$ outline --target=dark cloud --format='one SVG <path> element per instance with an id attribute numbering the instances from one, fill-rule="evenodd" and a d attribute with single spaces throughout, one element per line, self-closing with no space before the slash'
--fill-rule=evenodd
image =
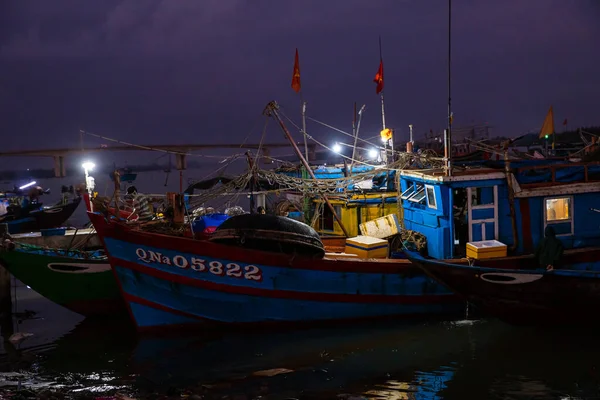
<path id="1" fill-rule="evenodd" d="M 350 128 L 352 103 L 367 104 L 363 134 L 370 137 L 380 129 L 380 106 L 372 80 L 378 65 L 378 36 L 382 35 L 386 76 L 386 115 L 388 124 L 405 132 L 411 122 L 419 133 L 444 127 L 447 97 L 447 2 L 443 0 L 316 1 L 228 0 L 111 0 L 105 1 L 43 0 L 11 3 L 2 17 L 0 51 L 3 72 L 0 84 L 0 130 L 14 134 L 8 148 L 50 147 L 74 144 L 79 127 L 139 143 L 242 141 L 256 122 L 266 102 L 276 98 L 288 116 L 298 119 L 300 99 L 289 89 L 295 48 L 300 49 L 303 92 L 310 115 L 344 129 Z M 568 116 L 572 124 L 597 124 L 598 48 L 600 6 L 594 1 L 567 2 L 556 0 L 454 0 L 453 11 L 453 106 L 457 125 L 488 122 L 498 134 L 514 135 L 540 126 L 549 105 L 553 104 L 558 120 Z M 325 141 L 334 141 L 337 135 L 311 123 L 311 133 Z M 271 141 L 282 141 L 279 131 L 271 130 Z"/>

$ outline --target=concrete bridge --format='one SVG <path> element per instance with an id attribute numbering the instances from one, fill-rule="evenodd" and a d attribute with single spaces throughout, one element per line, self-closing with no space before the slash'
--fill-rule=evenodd
<path id="1" fill-rule="evenodd" d="M 0 153 L 0 157 L 46 157 L 53 158 L 54 162 L 54 168 L 55 178 L 66 177 L 66 168 L 64 160 L 68 155 L 95 152 L 130 151 L 151 151 L 155 150 L 167 152 L 175 155 L 177 170 L 185 170 L 187 164 L 186 157 L 194 154 L 190 151 L 197 150 L 223 149 L 256 150 L 262 145 L 258 144 L 246 144 L 242 145 L 236 144 L 190 144 L 188 145 L 122 145 L 116 146 L 102 145 L 98 147 L 74 148 L 65 148 L 33 150 L 5 151 Z M 263 155 L 269 156 L 270 149 L 291 147 L 291 143 L 263 143 L 262 146 Z M 309 152 L 309 159 L 314 159 L 315 147 L 315 143 L 308 144 Z"/>

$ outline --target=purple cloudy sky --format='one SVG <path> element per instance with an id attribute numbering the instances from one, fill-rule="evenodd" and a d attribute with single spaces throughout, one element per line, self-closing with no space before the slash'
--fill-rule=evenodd
<path id="1" fill-rule="evenodd" d="M 239 142 L 258 124 L 251 141 L 259 141 L 262 109 L 269 100 L 276 99 L 288 116 L 298 119 L 299 97 L 290 88 L 295 47 L 299 47 L 303 89 L 310 116 L 350 131 L 353 101 L 367 105 L 362 133 L 366 137 L 378 133 L 380 121 L 379 100 L 372 80 L 379 64 L 378 35 L 382 37 L 386 79 L 386 111 L 388 124 L 405 136 L 409 122 L 415 125 L 416 134 L 445 127 L 447 97 L 447 0 L 112 0 L 92 1 L 68 0 L 11 0 L 0 5 L 0 125 L 5 149 L 77 145 L 79 128 L 138 143 Z M 557 129 L 568 116 L 570 127 L 600 123 L 600 0 L 453 0 L 453 105 L 456 126 L 488 122 L 495 134 L 512 136 L 540 127 L 550 103 L 554 105 Z M 338 136 L 317 125 L 309 124 L 308 131 L 325 141 L 332 142 Z M 281 143 L 283 138 L 273 125 L 269 140 Z"/>

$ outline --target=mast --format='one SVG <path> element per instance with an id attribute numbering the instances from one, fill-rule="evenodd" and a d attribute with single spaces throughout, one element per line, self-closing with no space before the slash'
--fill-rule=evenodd
<path id="1" fill-rule="evenodd" d="M 382 127 L 382 131 L 386 129 L 385 116 L 384 95 L 384 91 L 383 86 L 380 94 L 381 102 L 381 109 Z M 380 62 L 382 66 L 382 80 L 383 78 L 383 64 L 382 51 L 381 36 L 379 36 L 379 46 L 380 58 Z M 387 156 L 387 152 L 388 140 L 384 141 L 384 161 L 387 165 L 388 160 Z M 392 142 L 392 160 L 393 158 L 393 138 L 388 142 Z"/>
<path id="2" fill-rule="evenodd" d="M 356 124 L 356 116 L 357 112 L 356 107 L 356 102 L 354 102 L 353 109 L 352 130 L 352 131 L 354 138 L 354 142 L 352 150 L 352 155 L 350 163 L 350 174 L 352 174 L 352 167 L 354 162 L 356 150 L 357 141 Z"/>
<path id="3" fill-rule="evenodd" d="M 272 102 L 268 103 L 263 113 L 268 116 L 272 116 L 276 119 L 283 131 L 286 136 L 292 145 L 300 160 L 306 169 L 308 173 L 312 179 L 316 180 L 316 176 L 315 176 L 306 159 L 303 157 L 301 152 L 288 130 L 281 119 L 277 111 L 279 107 L 275 101 L 270 101 Z M 321 194 L 322 199 L 327 205 L 334 217 L 347 238 L 349 235 L 343 223 L 340 218 L 337 214 L 333 206 L 330 202 L 328 198 L 325 194 Z"/>
<path id="4" fill-rule="evenodd" d="M 300 92 L 301 99 L 302 105 L 301 113 L 302 115 L 302 128 L 304 140 L 305 154 L 306 159 L 308 160 L 309 158 L 307 139 L 306 124 L 306 103 L 303 99 L 302 92 Z"/>
<path id="5" fill-rule="evenodd" d="M 448 100 L 447 131 L 445 137 L 445 156 L 446 160 L 445 165 L 448 177 L 452 175 L 452 123 L 453 118 L 451 104 L 451 4 L 452 0 L 448 0 Z"/>
<path id="6" fill-rule="evenodd" d="M 355 155 L 355 150 L 357 145 L 357 141 L 360 130 L 360 126 L 363 112 L 364 112 L 366 105 L 362 105 L 362 106 L 358 112 L 358 121 L 355 128 L 354 127 L 356 120 L 356 104 L 355 102 L 354 109 L 354 114 L 355 114 L 353 123 L 354 143 L 351 163 L 350 164 L 350 172 L 352 172 L 352 168 L 354 163 Z"/>

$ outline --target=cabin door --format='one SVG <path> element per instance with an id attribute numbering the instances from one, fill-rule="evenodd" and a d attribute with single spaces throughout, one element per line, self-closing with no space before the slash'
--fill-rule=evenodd
<path id="1" fill-rule="evenodd" d="M 467 187 L 468 224 L 469 236 L 469 242 L 498 239 L 498 186 L 491 187 Z"/>

